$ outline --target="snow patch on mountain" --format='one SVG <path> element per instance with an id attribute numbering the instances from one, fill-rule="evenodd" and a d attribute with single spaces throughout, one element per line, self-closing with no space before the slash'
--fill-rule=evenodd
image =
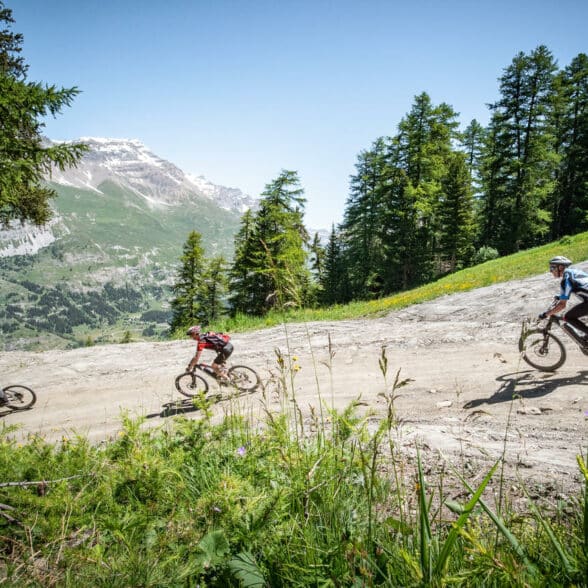
<path id="1" fill-rule="evenodd" d="M 241 214 L 248 209 L 257 207 L 257 201 L 236 188 L 227 188 L 213 183 L 202 176 L 186 174 L 176 166 L 153 153 L 140 140 L 90 137 L 82 137 L 79 141 L 88 145 L 89 149 L 76 168 L 71 168 L 64 171 L 54 168 L 47 180 L 75 190 L 92 191 L 98 199 L 114 192 L 104 184 L 109 182 L 147 203 L 151 209 L 161 210 L 202 203 L 203 198 L 222 209 Z M 13 223 L 7 228 L 0 228 L 0 258 L 18 255 L 32 255 L 56 241 L 67 229 L 62 219 L 55 218 L 43 228 L 28 224 Z M 91 212 L 87 212 L 87 222 L 94 223 Z M 75 220 L 77 214 L 73 212 L 68 215 L 70 221 Z M 128 206 L 137 206 L 136 202 L 129 198 Z M 47 144 L 57 143 L 47 140 Z"/>
<path id="2" fill-rule="evenodd" d="M 145 199 L 151 207 L 166 206 L 175 206 L 202 197 L 213 201 L 221 208 L 236 212 L 240 214 L 256 205 L 256 201 L 238 189 L 226 187 L 214 184 L 202 176 L 187 174 L 170 162 L 156 155 L 139 140 L 110 138 L 82 137 L 79 141 L 87 144 L 90 150 L 83 158 L 78 167 L 62 171 L 54 168 L 51 175 L 51 181 L 66 186 L 92 190 L 101 194 L 100 185 L 107 180 L 113 182 Z"/>

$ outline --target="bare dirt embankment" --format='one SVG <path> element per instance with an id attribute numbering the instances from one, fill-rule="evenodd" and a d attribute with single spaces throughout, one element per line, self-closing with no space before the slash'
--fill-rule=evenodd
<path id="1" fill-rule="evenodd" d="M 389 392 L 397 370 L 411 382 L 397 391 L 395 406 L 398 418 L 397 447 L 413 457 L 417 440 L 427 451 L 427 466 L 433 470 L 445 455 L 463 471 L 481 472 L 505 451 L 508 474 L 513 481 L 519 474 L 550 494 L 576 489 L 580 479 L 575 457 L 588 448 L 588 361 L 564 334 L 569 359 L 556 374 L 544 374 L 531 369 L 520 358 L 517 347 L 522 316 L 534 316 L 548 305 L 559 284 L 545 274 L 533 278 L 500 284 L 414 306 L 376 319 L 289 325 L 258 332 L 234 335 L 234 363 L 245 363 L 259 370 L 267 384 L 265 391 L 214 405 L 219 419 L 226 410 L 240 410 L 253 419 L 265 420 L 265 410 L 292 409 L 292 403 L 281 400 L 271 376 L 278 373 L 276 350 L 295 360 L 300 367 L 292 379 L 295 398 L 310 431 L 313 411 L 320 414 L 320 403 L 342 409 L 361 395 L 361 411 L 374 410 L 373 423 L 387 410 L 383 392 Z M 39 400 L 31 411 L 1 414 L 4 425 L 19 425 L 18 435 L 38 434 L 52 441 L 80 433 L 96 441 L 115 435 L 121 427 L 121 415 L 146 416 L 148 425 L 167 425 L 176 413 L 189 418 L 200 418 L 200 413 L 187 403 L 176 405 L 183 399 L 174 388 L 174 378 L 186 366 L 194 347 L 188 340 L 162 343 L 136 343 L 38 353 L 12 352 L 0 353 L 0 372 L 3 384 L 21 383 L 35 388 Z M 378 363 L 383 346 L 389 362 L 386 381 Z"/>

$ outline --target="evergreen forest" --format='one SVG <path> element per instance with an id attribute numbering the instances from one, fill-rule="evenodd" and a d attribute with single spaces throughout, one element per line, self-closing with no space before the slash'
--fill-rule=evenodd
<path id="1" fill-rule="evenodd" d="M 588 230 L 588 56 L 581 53 L 562 69 L 546 46 L 539 46 L 529 53 L 518 53 L 499 78 L 499 99 L 489 105 L 489 125 L 485 126 L 474 120 L 464 123 L 453 106 L 443 102 L 435 104 L 425 91 L 415 97 L 410 110 L 400 121 L 394 133 L 380 136 L 358 155 L 341 224 L 332 226 L 327 243 L 310 236 L 304 225 L 304 192 L 297 171 L 284 170 L 264 188 L 258 209 L 243 214 L 231 266 L 223 260 L 206 261 L 202 248 L 190 246 L 196 236 L 188 237 L 176 288 L 172 329 L 196 321 L 208 324 L 221 314 L 262 316 L 275 309 L 327 306 L 383 297 L 427 283 L 461 269 Z"/>

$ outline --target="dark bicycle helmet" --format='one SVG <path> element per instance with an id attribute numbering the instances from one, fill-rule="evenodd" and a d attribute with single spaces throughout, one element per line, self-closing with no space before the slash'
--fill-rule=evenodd
<path id="1" fill-rule="evenodd" d="M 186 334 L 189 336 L 193 334 L 200 334 L 201 330 L 201 329 L 200 325 L 192 325 L 188 330 Z"/>
<path id="2" fill-rule="evenodd" d="M 572 261 L 564 256 L 556 256 L 549 261 L 549 265 L 551 266 L 558 265 L 562 265 L 566 267 L 571 265 Z"/>

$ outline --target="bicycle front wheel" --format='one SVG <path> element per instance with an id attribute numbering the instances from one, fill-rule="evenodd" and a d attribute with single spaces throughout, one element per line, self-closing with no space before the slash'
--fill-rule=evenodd
<path id="1" fill-rule="evenodd" d="M 248 392 L 253 392 L 259 385 L 261 381 L 257 373 L 251 367 L 240 365 L 231 367 L 228 371 L 227 375 L 230 381 L 231 385 L 235 386 L 239 391 Z"/>
<path id="2" fill-rule="evenodd" d="M 566 351 L 564 345 L 555 335 L 540 329 L 531 330 L 524 334 L 519 341 L 519 349 L 525 362 L 540 371 L 551 372 L 556 370 L 563 365 L 566 359 Z"/>
<path id="3" fill-rule="evenodd" d="M 7 407 L 13 410 L 24 410 L 29 408 L 35 404 L 36 400 L 36 395 L 34 391 L 26 386 L 16 385 L 5 387 L 3 390 L 6 396 Z"/>
<path id="4" fill-rule="evenodd" d="M 190 398 L 202 394 L 206 394 L 208 391 L 208 382 L 202 377 L 191 372 L 187 372 L 178 376 L 175 381 L 175 386 L 178 391 L 185 396 Z"/>

